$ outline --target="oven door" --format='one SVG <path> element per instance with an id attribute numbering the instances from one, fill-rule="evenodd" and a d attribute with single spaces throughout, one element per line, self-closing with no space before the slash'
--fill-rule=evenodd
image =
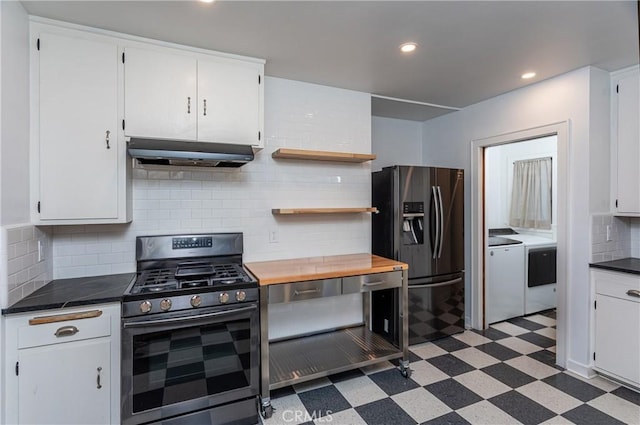
<path id="1" fill-rule="evenodd" d="M 259 392 L 259 315 L 256 302 L 236 307 L 218 307 L 154 316 L 122 319 L 122 424 L 138 424 L 150 422 L 257 396 Z"/>

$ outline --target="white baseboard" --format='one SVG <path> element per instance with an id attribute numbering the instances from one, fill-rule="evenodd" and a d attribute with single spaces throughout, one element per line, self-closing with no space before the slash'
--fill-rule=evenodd
<path id="1" fill-rule="evenodd" d="M 568 359 L 566 365 L 566 369 L 576 374 L 589 379 L 593 378 L 597 376 L 597 374 L 591 365 L 585 365 L 581 363 Z"/>

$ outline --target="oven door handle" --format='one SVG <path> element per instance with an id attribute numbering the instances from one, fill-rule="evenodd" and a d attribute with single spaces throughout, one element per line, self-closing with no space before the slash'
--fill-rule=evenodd
<path id="1" fill-rule="evenodd" d="M 229 310 L 192 316 L 172 318 L 155 320 L 139 321 L 123 322 L 123 328 L 143 327 L 150 326 L 161 326 L 169 324 L 183 323 L 200 321 L 212 318 L 216 318 L 235 315 L 248 311 L 255 310 L 258 308 L 253 304 L 248 306 Z"/>

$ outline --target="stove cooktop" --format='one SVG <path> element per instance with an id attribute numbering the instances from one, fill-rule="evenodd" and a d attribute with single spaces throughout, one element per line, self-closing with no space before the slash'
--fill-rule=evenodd
<path id="1" fill-rule="evenodd" d="M 196 264 L 180 265 L 176 268 L 151 269 L 139 272 L 138 277 L 130 290 L 128 294 L 160 294 L 170 291 L 179 291 L 185 289 L 200 288 L 204 290 L 223 290 L 227 285 L 247 284 L 255 287 L 255 282 L 243 268 L 240 264 L 213 264 L 200 262 Z"/>

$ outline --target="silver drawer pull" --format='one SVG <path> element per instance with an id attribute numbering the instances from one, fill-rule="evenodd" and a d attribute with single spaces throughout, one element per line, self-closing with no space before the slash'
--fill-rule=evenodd
<path id="1" fill-rule="evenodd" d="M 640 291 L 638 290 L 629 290 L 625 293 L 629 296 L 631 296 L 640 298 Z"/>
<path id="2" fill-rule="evenodd" d="M 294 292 L 294 296 L 297 296 L 307 294 L 318 293 L 322 292 L 317 288 L 315 289 L 304 290 L 300 291 L 296 290 Z"/>
<path id="3" fill-rule="evenodd" d="M 78 328 L 74 326 L 64 326 L 59 328 L 58 328 L 54 334 L 57 337 L 61 337 L 72 336 L 79 332 Z"/>
<path id="4" fill-rule="evenodd" d="M 364 287 L 368 287 L 381 285 L 386 283 L 388 282 L 382 281 L 377 281 L 373 282 L 366 282 L 362 283 L 363 288 Z"/>

